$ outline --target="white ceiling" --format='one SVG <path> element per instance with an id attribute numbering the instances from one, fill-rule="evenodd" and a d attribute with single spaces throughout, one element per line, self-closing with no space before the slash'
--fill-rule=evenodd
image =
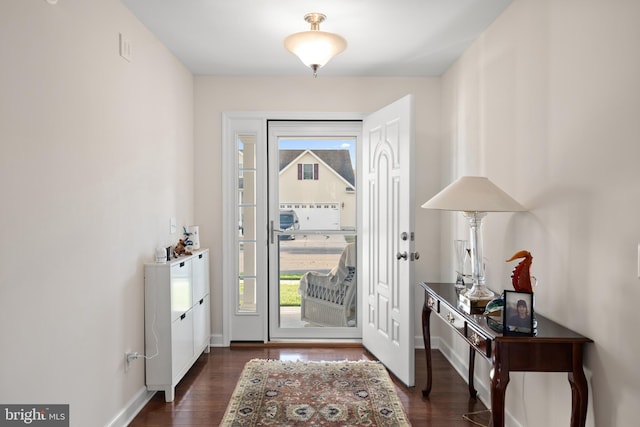
<path id="1" fill-rule="evenodd" d="M 348 48 L 317 72 L 319 76 L 437 76 L 442 74 L 478 36 L 499 16 L 512 0 L 121 0 L 156 37 L 160 40 L 196 75 L 285 76 L 312 75 L 311 71 L 283 47 L 283 39 L 291 33 L 309 30 L 309 24 L 302 19 L 307 12 L 319 12 L 327 15 L 327 20 L 320 26 L 321 30 L 339 34 L 348 40 Z M 132 40 L 133 51 L 135 56 L 135 40 Z"/>

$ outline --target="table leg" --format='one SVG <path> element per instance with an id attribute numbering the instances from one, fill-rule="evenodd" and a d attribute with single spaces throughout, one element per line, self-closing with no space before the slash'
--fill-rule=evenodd
<path id="1" fill-rule="evenodd" d="M 475 357 L 475 351 L 473 347 L 469 345 L 469 368 L 468 379 L 469 393 L 471 398 L 477 398 L 477 391 L 474 386 L 474 379 Z"/>
<path id="2" fill-rule="evenodd" d="M 423 338 L 425 350 L 425 354 L 427 373 L 427 380 L 425 388 L 421 391 L 424 397 L 428 397 L 430 393 L 432 385 L 432 370 L 431 351 L 430 328 L 430 315 L 432 310 L 428 305 L 428 295 L 425 291 L 425 300 L 422 312 L 422 322 Z"/>
<path id="3" fill-rule="evenodd" d="M 494 357 L 493 370 L 491 378 L 491 407 L 493 423 L 493 427 L 504 427 L 504 409 L 506 389 L 509 382 L 509 362 L 508 346 L 497 344 L 495 350 Z"/>
<path id="4" fill-rule="evenodd" d="M 588 401 L 588 387 L 586 378 L 583 370 L 582 349 L 582 344 L 574 344 L 572 362 L 573 370 L 568 375 L 568 379 L 571 386 L 572 396 L 571 427 L 584 427 L 586 423 L 586 417 Z"/>

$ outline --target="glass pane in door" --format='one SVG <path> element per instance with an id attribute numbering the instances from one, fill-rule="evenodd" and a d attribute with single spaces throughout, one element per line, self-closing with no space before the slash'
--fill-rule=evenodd
<path id="1" fill-rule="evenodd" d="M 279 137 L 278 142 L 280 167 L 278 181 L 279 227 L 278 245 L 279 252 L 279 327 L 284 329 L 307 328 L 320 328 L 355 327 L 357 323 L 356 228 L 355 138 L 287 138 Z"/>
<path id="2" fill-rule="evenodd" d="M 256 211 L 257 207 L 256 196 L 256 140 L 255 135 L 238 135 L 237 139 L 238 159 L 239 163 L 238 172 L 238 204 L 237 208 L 238 222 L 238 281 L 236 289 L 236 313 L 255 313 L 257 309 L 256 302 L 256 280 L 257 276 L 256 267 Z"/>

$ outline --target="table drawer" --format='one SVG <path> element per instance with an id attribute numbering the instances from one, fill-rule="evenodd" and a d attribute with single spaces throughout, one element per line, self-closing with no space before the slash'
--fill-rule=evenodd
<path id="1" fill-rule="evenodd" d="M 491 357 L 492 351 L 492 339 L 484 334 L 479 330 L 474 328 L 470 323 L 467 322 L 465 330 L 463 335 L 465 339 L 476 351 L 488 359 L 492 358 Z"/>

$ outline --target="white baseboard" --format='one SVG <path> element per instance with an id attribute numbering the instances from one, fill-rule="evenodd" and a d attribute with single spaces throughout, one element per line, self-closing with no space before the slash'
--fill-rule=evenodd
<path id="1" fill-rule="evenodd" d="M 117 415 L 104 427 L 126 427 L 144 407 L 149 402 L 156 392 L 147 390 L 146 387 L 142 387 Z"/>
<path id="2" fill-rule="evenodd" d="M 228 347 L 228 345 L 225 345 L 222 334 L 215 334 L 210 336 L 210 346 L 213 347 Z"/>

